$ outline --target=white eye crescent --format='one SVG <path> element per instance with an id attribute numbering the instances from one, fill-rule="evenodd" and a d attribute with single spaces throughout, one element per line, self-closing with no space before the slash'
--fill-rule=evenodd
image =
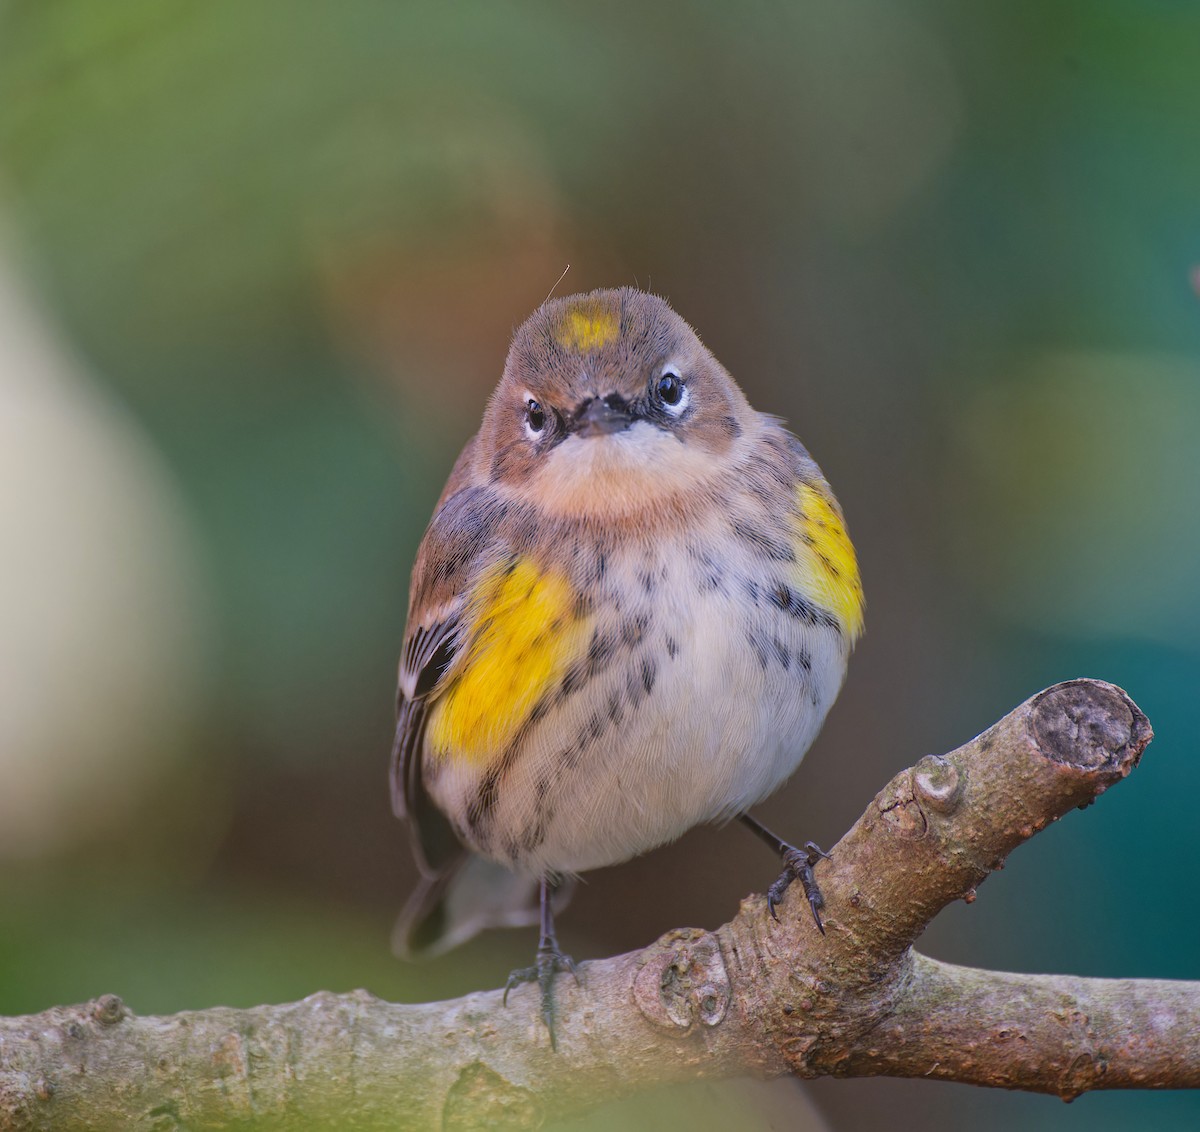
<path id="1" fill-rule="evenodd" d="M 544 431 L 546 424 L 546 416 L 545 411 L 540 403 L 530 395 L 525 394 L 525 428 L 527 435 L 532 438 L 538 436 Z"/>
<path id="2" fill-rule="evenodd" d="M 663 410 L 672 416 L 681 416 L 687 409 L 690 399 L 690 393 L 675 365 L 666 365 L 654 386 L 654 397 Z"/>

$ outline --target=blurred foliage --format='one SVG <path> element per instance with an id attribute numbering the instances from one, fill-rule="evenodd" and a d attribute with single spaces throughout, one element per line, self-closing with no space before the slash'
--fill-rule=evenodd
<path id="1" fill-rule="evenodd" d="M 1194 977 L 1198 922 L 1186 863 L 1200 848 L 1187 800 L 1198 791 L 1199 668 L 1200 303 L 1188 279 L 1200 256 L 1200 7 L 1182 2 L 728 4 L 352 3 L 0 1 L 0 283 L 0 373 L 0 775 L 0 1011 L 24 1011 L 115 990 L 138 1012 L 294 998 L 323 986 L 415 998 L 497 984 L 533 943 L 520 934 L 498 935 L 421 969 L 390 959 L 387 924 L 412 878 L 402 831 L 390 817 L 384 785 L 394 671 L 414 547 L 457 449 L 474 428 L 512 332 L 571 263 L 559 292 L 636 281 L 670 297 L 764 409 L 786 416 L 836 484 L 863 560 L 869 627 L 839 706 L 795 781 L 763 814 L 797 836 L 832 842 L 896 768 L 960 742 L 1044 684 L 1084 673 L 1121 682 L 1151 716 L 1158 735 L 1139 772 L 1093 809 L 1041 834 L 967 907 L 948 909 L 924 943 L 934 955 L 1019 969 Z M 634 946 L 681 922 L 720 923 L 771 868 L 759 849 L 731 830 L 692 833 L 677 847 L 588 878 L 562 928 L 579 958 Z M 832 1126 L 1194 1127 L 1200 1111 L 1194 1096 L 1092 1096 L 1074 1104 L 919 1083 L 823 1082 L 810 1089 Z"/>

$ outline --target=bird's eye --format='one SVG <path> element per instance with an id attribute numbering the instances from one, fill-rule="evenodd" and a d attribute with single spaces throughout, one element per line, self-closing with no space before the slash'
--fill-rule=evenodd
<path id="1" fill-rule="evenodd" d="M 687 406 L 688 398 L 688 391 L 679 374 L 673 368 L 665 368 L 654 387 L 656 398 L 665 410 L 672 415 L 677 416 L 681 414 Z"/>
<path id="2" fill-rule="evenodd" d="M 527 430 L 532 435 L 540 434 L 544 429 L 546 422 L 545 412 L 540 403 L 533 398 L 529 398 L 526 403 L 525 413 Z"/>

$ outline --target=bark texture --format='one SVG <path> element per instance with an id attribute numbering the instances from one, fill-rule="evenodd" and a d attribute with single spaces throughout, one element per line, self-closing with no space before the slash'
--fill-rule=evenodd
<path id="1" fill-rule="evenodd" d="M 1087 804 L 1134 769 L 1152 734 L 1148 720 L 1123 691 L 1103 682 L 1076 679 L 1039 693 L 975 739 L 947 755 L 926 757 L 888 783 L 816 872 L 826 899 L 826 936 L 818 934 L 801 892 L 790 892 L 775 923 L 760 896 L 746 899 L 734 920 L 714 931 L 674 930 L 641 951 L 580 965 L 578 981 L 560 975 L 558 1049 L 553 1052 L 539 1017 L 536 987 L 518 988 L 503 1009 L 498 990 L 422 1006 L 385 1003 L 364 992 L 314 995 L 298 1003 L 241 1010 L 219 1008 L 164 1017 L 136 1017 L 115 997 L 0 1022 L 0 1129 L 173 1129 L 214 1127 L 527 1128 L 658 1084 L 733 1075 L 922 1076 L 1072 1096 L 1092 1088 L 1200 1086 L 1200 983 L 1017 975 L 945 965 L 912 951 L 913 942 L 939 910 L 955 899 L 973 900 L 976 887 L 1014 848 L 1056 818 Z"/>

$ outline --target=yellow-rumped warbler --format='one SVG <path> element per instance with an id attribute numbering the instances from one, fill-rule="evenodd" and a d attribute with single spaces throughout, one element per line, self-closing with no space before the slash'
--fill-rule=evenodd
<path id="1" fill-rule="evenodd" d="M 803 881 L 819 928 L 821 899 L 811 874 L 821 850 L 782 843 L 746 813 L 794 772 L 841 687 L 851 647 L 863 628 L 863 599 L 855 553 L 831 489 L 807 451 L 775 418 L 754 411 L 733 379 L 665 301 L 631 288 L 548 301 L 519 328 L 479 431 L 460 454 L 417 554 L 400 674 L 391 795 L 398 815 L 408 818 L 423 881 L 401 920 L 401 948 L 413 953 L 459 942 L 485 925 L 532 923 L 532 897 L 540 885 L 541 938 L 536 966 L 515 973 L 509 982 L 539 981 L 543 1016 L 553 1035 L 553 977 L 571 965 L 554 940 L 552 898 L 557 883 L 583 871 L 619 862 L 674 839 L 696 824 L 740 817 L 781 854 L 785 870 L 769 892 L 771 912 L 792 879 Z"/>

